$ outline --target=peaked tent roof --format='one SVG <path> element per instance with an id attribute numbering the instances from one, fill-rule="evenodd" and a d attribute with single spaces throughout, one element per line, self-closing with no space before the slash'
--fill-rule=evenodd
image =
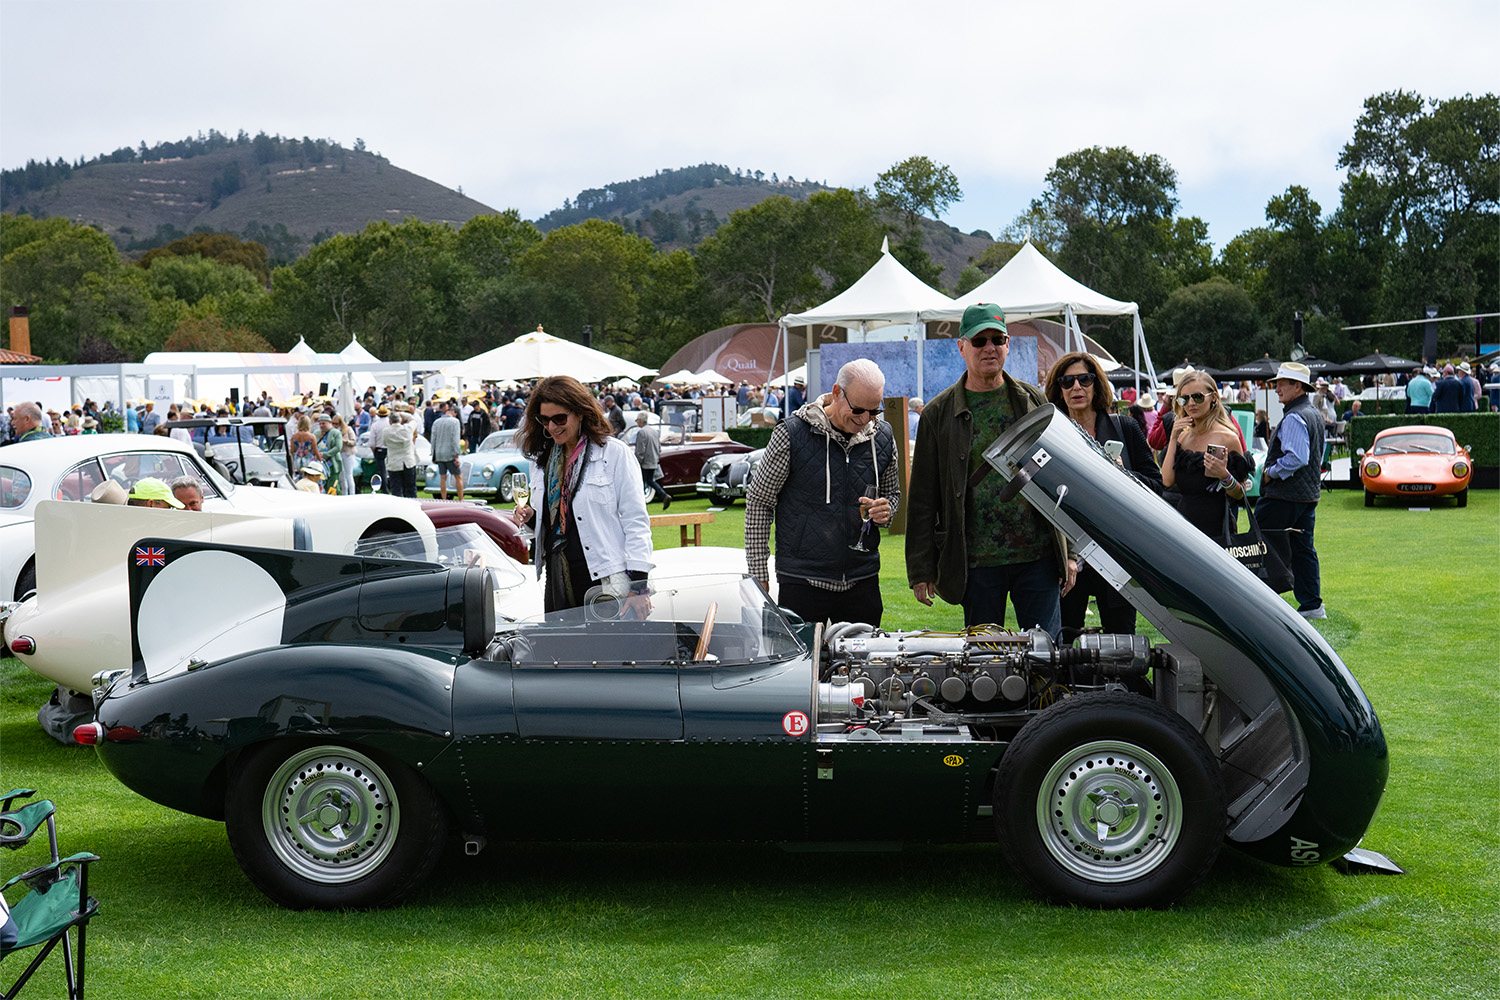
<path id="1" fill-rule="evenodd" d="M 344 364 L 362 364 L 367 363 L 379 365 L 381 362 L 352 336 L 350 342 L 337 355 Z M 350 375 L 350 380 L 356 393 L 371 385 L 378 386 L 382 384 L 382 377 L 371 372 L 355 372 Z"/>
<path id="2" fill-rule="evenodd" d="M 505 379 L 520 380 L 567 374 L 587 383 L 622 376 L 639 379 L 655 372 L 651 369 L 588 347 L 547 334 L 539 328 L 506 344 L 443 369 L 443 375 L 466 379 L 499 380 Z"/>
<path id="3" fill-rule="evenodd" d="M 1089 315 L 1126 315 L 1139 313 L 1137 304 L 1113 299 L 1091 289 L 1069 276 L 1046 258 L 1028 241 L 997 273 L 981 285 L 952 302 L 946 311 L 924 311 L 922 319 L 960 319 L 967 306 L 979 303 L 997 303 L 1004 311 L 1008 321 L 1060 315 L 1066 312 Z"/>
<path id="4" fill-rule="evenodd" d="M 352 336 L 349 344 L 339 352 L 339 356 L 343 359 L 345 364 L 352 364 L 369 362 L 379 364 L 379 359 L 358 342 L 356 337 Z"/>
<path id="5" fill-rule="evenodd" d="M 883 243 L 880 258 L 865 274 L 846 290 L 806 312 L 784 316 L 780 321 L 782 326 L 799 326 L 828 324 L 846 327 L 875 326 L 917 322 L 925 311 L 953 308 L 953 300 L 915 276 L 889 253 L 888 240 Z"/>

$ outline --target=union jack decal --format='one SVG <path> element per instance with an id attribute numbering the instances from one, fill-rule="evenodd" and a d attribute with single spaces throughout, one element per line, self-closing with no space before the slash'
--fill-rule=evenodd
<path id="1" fill-rule="evenodd" d="M 164 567 L 166 561 L 164 548 L 158 547 L 136 546 L 135 551 L 135 565 L 140 566 L 151 566 Z"/>

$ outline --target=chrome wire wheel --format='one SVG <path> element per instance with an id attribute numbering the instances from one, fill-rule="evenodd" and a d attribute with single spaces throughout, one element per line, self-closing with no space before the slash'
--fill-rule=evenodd
<path id="1" fill-rule="evenodd" d="M 340 884 L 355 881 L 378 869 L 396 844 L 401 812 L 388 775 L 376 764 L 362 753 L 341 747 L 321 746 L 297 752 L 280 765 L 266 785 L 262 800 L 261 819 L 266 840 L 277 858 L 291 873 L 320 884 Z"/>
<path id="2" fill-rule="evenodd" d="M 1119 883 L 1141 878 L 1169 859 L 1181 835 L 1183 819 L 1182 797 L 1175 778 L 1159 759 L 1141 747 L 1125 741 L 1105 740 L 1085 744 L 1062 755 L 1046 774 L 1037 792 L 1036 820 L 1042 843 L 1059 865 L 1076 876 L 1097 883 Z"/>

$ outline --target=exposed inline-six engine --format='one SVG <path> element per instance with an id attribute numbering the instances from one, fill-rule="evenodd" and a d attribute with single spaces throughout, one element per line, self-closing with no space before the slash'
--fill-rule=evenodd
<path id="1" fill-rule="evenodd" d="M 1017 632 L 986 626 L 961 632 L 885 631 L 857 622 L 831 625 L 824 638 L 824 657 L 820 671 L 819 721 L 926 717 L 934 721 L 990 726 L 1007 718 L 1020 720 L 1067 694 L 1089 690 L 1127 689 L 1150 694 L 1147 674 L 1159 652 L 1152 650 L 1144 636 L 1088 633 L 1078 637 L 1074 646 L 1059 646 L 1040 628 Z"/>

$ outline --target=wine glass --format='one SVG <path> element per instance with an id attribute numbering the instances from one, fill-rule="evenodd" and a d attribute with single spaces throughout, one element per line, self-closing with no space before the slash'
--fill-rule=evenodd
<path id="1" fill-rule="evenodd" d="M 848 547 L 852 550 L 862 552 L 872 551 L 864 543 L 865 539 L 872 530 L 872 504 L 860 502 L 860 515 L 863 522 L 861 526 L 860 534 L 855 544 Z M 872 483 L 866 483 L 860 496 L 873 500 L 878 498 L 878 484 Z"/>
<path id="2" fill-rule="evenodd" d="M 510 487 L 517 509 L 528 505 L 531 493 L 528 473 L 523 472 L 510 473 Z M 521 537 L 529 540 L 535 536 L 532 530 L 526 526 L 522 526 L 520 530 Z"/>

